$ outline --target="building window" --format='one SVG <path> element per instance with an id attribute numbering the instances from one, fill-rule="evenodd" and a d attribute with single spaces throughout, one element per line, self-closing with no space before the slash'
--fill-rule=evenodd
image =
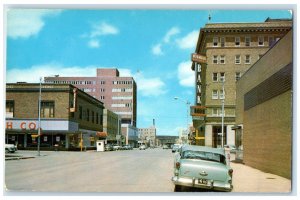
<path id="1" fill-rule="evenodd" d="M 14 101 L 13 100 L 10 100 L 6 101 L 6 117 L 12 118 L 13 116 L 14 118 Z"/>
<path id="2" fill-rule="evenodd" d="M 240 46 L 240 37 L 235 37 L 235 46 Z"/>
<path id="3" fill-rule="evenodd" d="M 215 55 L 213 57 L 213 64 L 218 64 L 218 57 L 219 56 Z"/>
<path id="4" fill-rule="evenodd" d="M 104 115 L 100 114 L 100 125 L 103 125 L 103 116 Z"/>
<path id="5" fill-rule="evenodd" d="M 82 119 L 83 114 L 82 110 L 82 106 L 79 106 L 79 119 Z"/>
<path id="6" fill-rule="evenodd" d="M 92 123 L 94 123 L 94 111 L 92 111 Z"/>
<path id="7" fill-rule="evenodd" d="M 220 58 L 220 64 L 225 64 L 225 55 L 221 55 Z"/>
<path id="8" fill-rule="evenodd" d="M 225 99 L 225 91 L 221 90 L 220 91 L 220 99 Z"/>
<path id="9" fill-rule="evenodd" d="M 251 63 L 251 59 L 250 55 L 245 55 L 245 64 L 250 64 Z"/>
<path id="10" fill-rule="evenodd" d="M 218 90 L 213 90 L 212 93 L 212 99 L 218 99 Z"/>
<path id="11" fill-rule="evenodd" d="M 220 74 L 220 82 L 225 82 L 225 74 L 226 73 L 222 72 Z"/>
<path id="12" fill-rule="evenodd" d="M 258 46 L 264 46 L 264 38 L 265 37 L 262 36 L 258 37 Z"/>
<path id="13" fill-rule="evenodd" d="M 87 111 L 86 120 L 89 121 L 90 110 L 88 108 Z"/>
<path id="14" fill-rule="evenodd" d="M 100 99 L 103 100 L 105 99 L 105 96 L 100 96 Z"/>
<path id="15" fill-rule="evenodd" d="M 235 64 L 240 64 L 241 61 L 240 60 L 241 55 L 240 57 L 240 55 L 236 55 L 235 58 Z"/>
<path id="16" fill-rule="evenodd" d="M 96 111 L 96 124 L 99 124 L 99 115 Z"/>
<path id="17" fill-rule="evenodd" d="M 42 101 L 41 104 L 41 117 L 44 118 L 54 118 L 54 102 L 52 101 Z"/>
<path id="18" fill-rule="evenodd" d="M 226 43 L 225 38 L 226 37 L 221 37 L 220 39 L 221 47 L 225 47 L 225 41 Z"/>
<path id="19" fill-rule="evenodd" d="M 237 81 L 241 78 L 241 72 L 236 72 L 235 75 L 236 82 Z"/>
<path id="20" fill-rule="evenodd" d="M 212 116 L 218 116 L 218 110 L 220 109 L 216 108 L 212 108 Z"/>
<path id="21" fill-rule="evenodd" d="M 218 46 L 218 37 L 214 37 L 213 40 L 213 46 L 216 47 Z"/>
<path id="22" fill-rule="evenodd" d="M 213 73 L 212 80 L 213 78 L 213 82 L 217 82 L 218 80 L 218 73 Z"/>
<path id="23" fill-rule="evenodd" d="M 251 37 L 245 37 L 245 46 L 249 47 L 250 45 L 251 47 Z"/>

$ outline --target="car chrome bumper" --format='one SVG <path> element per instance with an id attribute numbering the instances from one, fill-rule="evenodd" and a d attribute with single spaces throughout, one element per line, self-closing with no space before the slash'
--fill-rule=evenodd
<path id="1" fill-rule="evenodd" d="M 234 188 L 233 187 L 232 185 L 228 183 L 216 182 L 212 180 L 209 180 L 207 184 L 199 184 L 197 180 L 199 179 L 195 178 L 184 178 L 176 176 L 175 176 L 170 180 L 176 185 L 191 187 L 199 188 L 216 190 L 219 191 L 230 191 Z"/>

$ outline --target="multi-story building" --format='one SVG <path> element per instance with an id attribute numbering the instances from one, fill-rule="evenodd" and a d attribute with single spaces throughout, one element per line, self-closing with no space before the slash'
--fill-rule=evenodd
<path id="1" fill-rule="evenodd" d="M 191 107 L 191 114 L 193 117 L 193 124 L 196 130 L 196 144 L 215 147 L 221 146 L 223 144 L 235 144 L 235 131 L 233 130 L 235 126 L 236 96 L 236 81 L 255 63 L 281 38 L 292 28 L 292 21 L 287 19 L 273 20 L 268 18 L 265 22 L 259 23 L 210 23 L 201 28 L 195 52 L 192 56 L 192 68 L 195 72 L 195 105 Z M 222 109 L 224 112 L 222 116 Z"/>
<path id="2" fill-rule="evenodd" d="M 132 77 L 120 77 L 118 69 L 106 69 L 98 68 L 96 77 L 62 77 L 58 76 L 52 77 L 45 77 L 45 83 L 65 83 L 74 85 L 83 91 L 103 102 L 105 107 L 110 110 L 117 114 L 121 117 L 121 124 L 129 124 L 136 127 L 136 117 L 137 103 L 136 99 L 137 91 L 137 87 L 135 81 Z M 122 134 L 126 134 L 123 131 Z"/>
<path id="3" fill-rule="evenodd" d="M 292 145 L 293 103 L 293 73 L 293 31 L 290 31 L 271 49 L 243 75 L 237 83 L 236 124 L 235 130 L 237 135 L 243 140 L 239 140 L 238 145 L 243 146 L 243 162 L 248 165 L 266 172 L 279 175 L 291 179 L 292 175 Z"/>
<path id="4" fill-rule="evenodd" d="M 103 131 L 103 103 L 75 87 L 68 84 L 58 84 L 18 83 L 8 83 L 6 87 L 6 143 L 15 144 L 21 149 L 25 148 L 36 148 L 38 144 L 38 131 L 40 126 L 40 147 L 45 148 L 52 149 L 57 147 L 61 149 L 68 150 L 83 148 L 96 148 L 96 141 L 99 139 L 107 139 L 98 134 Z M 41 106 L 39 107 L 39 101 Z"/>
<path id="5" fill-rule="evenodd" d="M 156 146 L 156 128 L 155 126 L 151 126 L 148 128 L 140 128 L 138 129 L 139 133 L 139 139 L 141 143 L 146 144 L 151 147 L 154 146 Z"/>
<path id="6" fill-rule="evenodd" d="M 120 143 L 121 139 L 121 121 L 120 116 L 111 111 L 107 109 L 104 109 L 103 112 L 103 131 L 106 135 L 107 133 L 107 143 L 116 144 L 116 143 Z"/>

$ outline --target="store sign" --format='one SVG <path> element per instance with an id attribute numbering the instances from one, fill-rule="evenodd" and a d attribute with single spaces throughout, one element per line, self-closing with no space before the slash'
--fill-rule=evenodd
<path id="1" fill-rule="evenodd" d="M 78 129 L 78 123 L 69 121 L 67 120 L 52 120 L 42 119 L 41 122 L 41 126 L 43 130 L 47 131 L 51 130 L 52 131 L 58 130 L 63 131 L 61 130 L 72 131 L 77 131 Z M 28 130 L 32 131 L 34 130 L 38 130 L 38 120 L 21 120 L 7 119 L 5 123 L 5 126 L 7 130 L 20 130 L 24 131 Z"/>
<path id="2" fill-rule="evenodd" d="M 191 60 L 194 62 L 201 63 L 207 63 L 207 57 L 204 55 L 193 53 L 191 56 Z"/>
<path id="3" fill-rule="evenodd" d="M 8 121 L 6 123 L 6 129 L 15 129 L 30 130 L 35 130 L 37 129 L 37 125 L 36 122 L 30 122 L 20 121 L 16 122 Z"/>

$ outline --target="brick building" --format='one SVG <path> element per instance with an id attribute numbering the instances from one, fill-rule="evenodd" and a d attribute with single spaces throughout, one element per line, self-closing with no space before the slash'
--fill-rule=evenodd
<path id="1" fill-rule="evenodd" d="M 193 118 L 193 124 L 196 130 L 195 136 L 196 144 L 215 147 L 221 146 L 222 144 L 232 144 L 239 143 L 239 137 L 235 135 L 236 105 L 236 81 L 240 79 L 245 72 L 255 63 L 279 40 L 292 28 L 292 21 L 284 19 L 278 20 L 273 20 L 268 18 L 265 22 L 259 23 L 210 23 L 201 28 L 195 52 L 192 56 L 192 68 L 195 72 L 195 105 L 191 107 L 191 114 Z M 224 117 L 222 117 L 222 103 L 224 100 Z M 223 130 L 224 136 L 222 133 L 222 124 L 224 125 Z"/>
<path id="2" fill-rule="evenodd" d="M 119 116 L 113 112 L 107 109 L 104 109 L 103 112 L 103 132 L 107 133 L 107 143 L 115 144 L 120 143 L 121 139 L 121 120 Z"/>
<path id="3" fill-rule="evenodd" d="M 111 111 L 117 114 L 121 117 L 121 123 L 130 125 L 136 127 L 137 97 L 137 87 L 135 81 L 132 77 L 120 77 L 118 69 L 106 69 L 98 68 L 96 77 L 62 77 L 58 76 L 52 77 L 45 77 L 45 83 L 54 83 L 56 84 L 65 83 L 74 85 L 83 91 L 103 102 L 105 107 Z M 122 131 L 122 134 L 125 135 L 125 131 Z"/>
<path id="4" fill-rule="evenodd" d="M 156 146 L 156 128 L 155 126 L 151 126 L 148 128 L 140 128 L 138 129 L 139 135 L 139 139 L 141 143 L 146 144 L 150 147 L 155 146 Z"/>
<path id="5" fill-rule="evenodd" d="M 266 172 L 276 174 L 290 179 L 292 170 L 292 122 L 293 112 L 292 108 L 293 92 L 292 88 L 293 56 L 293 32 L 289 31 L 285 36 L 245 73 L 237 83 L 236 126 L 235 130 L 241 135 L 243 148 L 243 162 L 248 165 Z"/>
<path id="6" fill-rule="evenodd" d="M 68 150 L 77 149 L 83 147 L 95 149 L 96 145 L 95 142 L 99 139 L 98 132 L 103 132 L 103 103 L 73 86 L 68 84 L 41 84 L 41 136 L 40 140 L 41 144 L 41 148 L 53 149 L 55 145 L 59 145 L 60 149 Z M 8 83 L 6 86 L 6 135 L 5 139 L 6 143 L 15 144 L 21 149 L 26 148 L 37 148 L 39 101 L 39 95 L 40 85 L 35 83 Z M 79 141 L 83 140 L 82 146 Z"/>

